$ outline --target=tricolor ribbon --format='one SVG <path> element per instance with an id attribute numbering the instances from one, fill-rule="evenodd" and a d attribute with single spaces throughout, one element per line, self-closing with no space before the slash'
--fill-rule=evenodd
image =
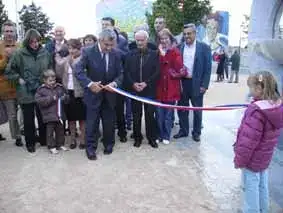
<path id="1" fill-rule="evenodd" d="M 62 102 L 61 98 L 58 98 L 57 103 L 57 115 L 59 119 L 59 120 L 63 125 L 62 114 L 62 105 L 61 100 Z"/>
<path id="2" fill-rule="evenodd" d="M 211 107 L 197 107 L 185 106 L 173 105 L 161 103 L 157 101 L 147 98 L 134 95 L 123 90 L 119 88 L 117 88 L 111 87 L 111 88 L 113 91 L 114 92 L 121 95 L 141 102 L 159 107 L 171 109 L 184 110 L 188 111 L 189 110 L 193 110 L 212 111 L 217 111 L 234 110 L 246 108 L 249 105 L 247 104 L 238 104 L 222 105 Z"/>

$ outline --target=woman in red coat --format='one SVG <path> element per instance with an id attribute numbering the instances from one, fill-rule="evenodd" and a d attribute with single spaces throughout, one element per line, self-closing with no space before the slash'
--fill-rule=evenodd
<path id="1" fill-rule="evenodd" d="M 159 58 L 160 62 L 160 78 L 157 84 L 157 101 L 167 104 L 175 105 L 176 102 L 180 100 L 181 90 L 180 78 L 185 76 L 186 72 L 182 69 L 183 65 L 183 62 L 181 54 L 178 49 L 172 46 L 174 39 L 173 35 L 171 33 L 168 29 L 164 29 L 159 32 L 159 39 L 160 43 L 159 50 L 160 54 Z M 159 140 L 166 144 L 170 144 L 170 139 L 171 131 L 173 123 L 174 110 L 170 109 L 162 108 L 157 108 L 157 119 L 159 130 Z"/>

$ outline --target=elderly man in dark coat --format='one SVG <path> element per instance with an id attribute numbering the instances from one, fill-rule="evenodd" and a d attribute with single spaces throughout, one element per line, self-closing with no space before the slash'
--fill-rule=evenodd
<path id="1" fill-rule="evenodd" d="M 159 68 L 159 60 L 157 51 L 154 51 L 148 48 L 148 42 L 149 36 L 147 32 L 142 29 L 135 34 L 135 38 L 137 46 L 137 49 L 132 49 L 126 57 L 125 64 L 125 70 L 126 82 L 127 86 L 132 93 L 139 96 L 146 97 L 152 99 L 156 99 L 156 86 L 160 71 Z M 143 107 L 145 112 L 145 117 L 146 135 L 149 143 L 153 148 L 157 148 L 158 144 L 156 143 L 157 135 L 157 125 L 156 120 L 154 116 L 155 108 L 154 106 L 133 100 L 132 101 L 133 123 L 133 136 L 135 141 L 134 146 L 136 147 L 140 147 L 143 138 L 141 132 L 141 122 Z"/>

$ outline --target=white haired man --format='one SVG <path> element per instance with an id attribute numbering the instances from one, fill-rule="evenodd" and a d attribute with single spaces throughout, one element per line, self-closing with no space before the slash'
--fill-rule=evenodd
<path id="1" fill-rule="evenodd" d="M 156 91 L 156 83 L 159 77 L 159 60 L 157 51 L 154 51 L 148 48 L 148 43 L 149 35 L 145 30 L 141 30 L 135 33 L 135 39 L 137 48 L 130 51 L 126 57 L 125 64 L 125 74 L 126 82 L 127 86 L 132 93 L 139 96 L 146 97 L 151 99 L 155 99 Z M 146 135 L 149 143 L 153 148 L 157 148 L 158 144 L 156 143 L 157 135 L 157 128 L 156 121 L 154 116 L 155 108 L 154 106 L 133 100 L 132 101 L 133 125 L 133 136 L 135 141 L 134 146 L 136 147 L 140 147 L 143 138 L 141 132 L 141 122 L 143 107 L 145 112 L 145 117 Z"/>
<path id="2" fill-rule="evenodd" d="M 56 64 L 56 62 L 55 58 L 56 54 L 60 56 L 61 57 L 65 57 L 69 55 L 67 43 L 67 41 L 65 38 L 65 31 L 64 27 L 60 26 L 56 26 L 54 30 L 54 39 L 47 43 L 45 47 L 53 58 L 53 69 L 55 70 L 56 74 L 56 80 L 57 82 L 61 82 L 62 78 L 62 73 L 63 71 L 61 67 Z"/>

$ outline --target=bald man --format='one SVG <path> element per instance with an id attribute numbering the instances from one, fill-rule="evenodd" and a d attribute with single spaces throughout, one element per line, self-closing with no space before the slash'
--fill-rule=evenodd
<path id="1" fill-rule="evenodd" d="M 155 99 L 156 89 L 156 83 L 159 77 L 159 60 L 157 51 L 154 51 L 148 48 L 148 43 L 149 35 L 145 30 L 141 30 L 135 33 L 135 40 L 138 48 L 132 50 L 127 54 L 125 62 L 125 73 L 126 83 L 131 93 L 135 95 L 144 97 L 152 99 Z M 132 101 L 133 123 L 133 136 L 135 141 L 134 144 L 135 147 L 140 147 L 142 142 L 141 125 L 142 112 L 144 106 L 145 116 L 146 135 L 149 144 L 154 148 L 158 148 L 158 144 L 156 142 L 157 136 L 156 121 L 154 116 L 155 108 L 154 106 L 146 104 L 133 100 Z"/>
<path id="2" fill-rule="evenodd" d="M 144 31 L 143 30 L 147 32 L 148 34 L 149 30 L 148 25 L 146 24 L 142 25 L 140 25 L 135 27 L 134 30 L 134 34 L 135 36 L 136 32 L 140 31 Z M 157 47 L 155 43 L 148 41 L 147 44 L 147 48 L 154 50 L 157 50 Z M 137 48 L 137 46 L 136 41 L 132 41 L 129 45 L 129 50 L 132 50 Z"/>
<path id="3" fill-rule="evenodd" d="M 55 70 L 58 83 L 59 82 L 61 82 L 62 76 L 62 68 L 58 67 L 55 60 L 55 55 L 57 54 L 61 57 L 65 57 L 69 55 L 67 44 L 67 40 L 65 38 L 65 31 L 64 27 L 60 26 L 56 26 L 54 30 L 54 39 L 47 43 L 45 47 L 53 58 L 53 69 Z"/>

